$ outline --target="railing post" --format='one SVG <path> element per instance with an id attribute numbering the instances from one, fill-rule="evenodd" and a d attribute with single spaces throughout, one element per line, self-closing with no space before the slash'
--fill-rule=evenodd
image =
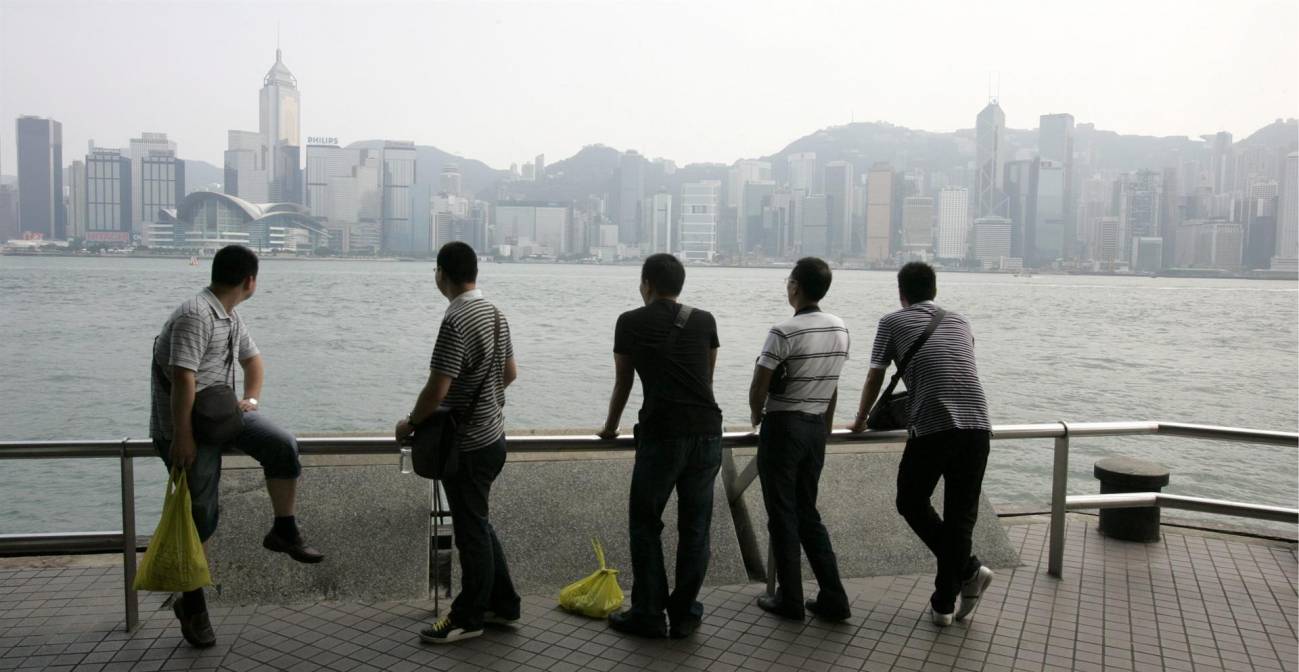
<path id="1" fill-rule="evenodd" d="M 133 458 L 129 454 L 129 438 L 124 438 L 121 443 L 120 464 L 122 515 L 122 540 L 125 611 L 126 628 L 127 632 L 133 632 L 139 627 L 139 615 L 138 594 L 134 587 L 136 572 L 136 545 Z"/>
<path id="2" fill-rule="evenodd" d="M 1065 433 L 1055 439 L 1049 536 L 1048 575 L 1061 579 L 1065 536 L 1065 522 L 1067 485 L 1069 454 L 1069 426 L 1067 422 L 1060 421 Z"/>

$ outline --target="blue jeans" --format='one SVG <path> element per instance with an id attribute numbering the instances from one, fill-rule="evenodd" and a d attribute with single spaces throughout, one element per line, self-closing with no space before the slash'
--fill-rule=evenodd
<path id="1" fill-rule="evenodd" d="M 819 585 L 818 603 L 829 612 L 846 610 L 850 606 L 838 570 L 830 539 L 816 506 L 820 473 L 824 467 L 827 430 L 823 416 L 794 412 L 773 412 L 766 415 L 760 429 L 757 464 L 768 521 L 769 541 L 775 561 L 774 571 L 779 584 L 778 595 L 786 608 L 800 612 L 804 610 L 800 555 L 800 544 Z"/>
<path id="2" fill-rule="evenodd" d="M 262 467 L 266 479 L 297 479 L 301 473 L 297 444 L 294 436 L 254 410 L 243 414 L 244 428 L 233 442 L 233 446 L 256 460 Z M 222 446 L 198 445 L 195 460 L 186 473 L 192 502 L 192 514 L 201 541 L 206 541 L 215 533 L 219 519 L 219 487 Z M 154 438 L 154 446 L 169 470 L 171 469 L 170 440 Z"/>
<path id="3" fill-rule="evenodd" d="M 702 606 L 696 599 L 703 584 L 710 553 L 710 532 L 715 478 L 721 466 L 721 435 L 692 435 L 665 439 L 642 438 L 638 441 L 629 501 L 629 531 L 633 573 L 632 612 L 637 618 L 661 622 L 665 610 L 674 623 L 702 618 Z M 678 496 L 678 543 L 674 589 L 669 596 L 661 539 L 662 514 L 674 489 Z"/>
<path id="4" fill-rule="evenodd" d="M 441 480 L 447 498 L 453 523 L 454 540 L 460 556 L 462 579 L 461 591 L 452 604 L 449 616 L 456 625 L 470 629 L 480 629 L 483 625 L 485 611 L 492 611 L 503 617 L 515 618 L 519 617 L 521 600 L 513 585 L 505 555 L 493 527 L 488 520 L 490 487 L 502 469 L 506 460 L 506 441 L 503 435 L 489 446 L 459 454 L 459 470 L 450 478 Z"/>

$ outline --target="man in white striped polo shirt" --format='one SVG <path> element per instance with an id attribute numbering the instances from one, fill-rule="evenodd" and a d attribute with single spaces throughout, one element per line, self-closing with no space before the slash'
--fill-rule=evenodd
<path id="1" fill-rule="evenodd" d="M 878 397 L 888 363 L 902 361 L 935 318 L 939 319 L 931 334 L 915 352 L 902 374 L 908 393 L 909 435 L 897 476 L 897 509 L 936 557 L 938 568 L 930 604 L 932 621 L 942 627 L 970 615 L 994 576 L 972 553 L 971 535 L 977 517 L 981 486 L 989 452 L 990 430 L 986 400 L 975 365 L 974 340 L 969 322 L 959 314 L 943 312 L 932 302 L 936 294 L 936 277 L 932 267 L 919 261 L 906 264 L 897 274 L 901 309 L 880 319 L 871 357 L 871 365 L 852 432 L 864 431 L 869 412 Z M 945 482 L 944 515 L 940 518 L 929 502 L 940 475 Z"/>
<path id="2" fill-rule="evenodd" d="M 819 477 L 824 466 L 826 439 L 831 427 L 837 396 L 837 382 L 849 350 L 849 332 L 839 317 L 821 311 L 818 304 L 830 287 L 832 276 L 828 265 L 822 259 L 807 257 L 798 261 L 786 282 L 787 301 L 796 310 L 794 316 L 771 329 L 756 364 L 749 397 L 753 425 L 761 425 L 757 464 L 768 521 L 768 528 L 778 584 L 777 594 L 760 596 L 757 603 L 762 609 L 786 618 L 802 620 L 805 608 L 824 620 L 845 620 L 851 615 L 849 602 L 838 572 L 836 556 L 816 506 Z M 799 552 L 800 542 L 821 590 L 816 599 L 804 603 Z"/>
<path id="3" fill-rule="evenodd" d="M 506 462 L 503 408 L 506 388 L 518 377 L 507 319 L 477 288 L 477 253 L 468 245 L 458 241 L 445 244 L 438 252 L 435 282 L 440 292 L 450 301 L 441 323 L 430 364 L 430 374 L 410 413 L 396 424 L 396 439 L 400 444 L 417 426 L 445 404 L 461 415 L 459 464 L 456 473 L 442 480 L 450 510 L 462 571 L 462 588 L 447 614 L 419 633 L 422 643 L 446 644 L 482 635 L 484 623 L 512 624 L 520 618 L 520 598 L 514 587 L 504 552 L 488 518 L 490 488 Z"/>

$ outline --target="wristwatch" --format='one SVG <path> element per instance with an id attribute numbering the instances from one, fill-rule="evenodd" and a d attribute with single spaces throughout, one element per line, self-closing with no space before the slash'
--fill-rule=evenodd
<path id="1" fill-rule="evenodd" d="M 244 400 L 251 404 L 254 408 L 258 407 L 259 403 L 257 399 L 255 398 L 251 398 L 251 397 Z"/>

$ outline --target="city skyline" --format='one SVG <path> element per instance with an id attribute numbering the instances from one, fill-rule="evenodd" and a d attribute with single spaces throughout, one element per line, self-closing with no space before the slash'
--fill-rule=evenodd
<path id="1" fill-rule="evenodd" d="M 289 11 L 290 5 L 254 6 L 156 5 L 77 6 L 78 21 L 68 21 L 68 4 L 5 1 L 2 6 L 0 119 L 30 114 L 57 119 L 65 126 L 64 146 L 77 153 L 90 139 L 114 147 L 146 130 L 164 132 L 181 145 L 183 156 L 220 166 L 228 129 L 255 128 L 245 100 L 256 95 L 247 72 L 264 72 L 276 45 L 275 20 L 281 21 L 285 61 L 301 81 L 304 134 L 355 140 L 395 138 L 431 145 L 502 168 L 533 155 L 570 156 L 583 146 L 598 143 L 688 162 L 724 163 L 777 152 L 790 137 L 857 120 L 883 119 L 907 127 L 938 132 L 971 128 L 968 105 L 998 92 L 1010 129 L 1034 128 L 1037 116 L 1068 111 L 1079 121 L 1124 134 L 1197 137 L 1225 129 L 1240 138 L 1278 117 L 1295 116 L 1296 47 L 1282 29 L 1297 12 L 1292 3 L 1255 3 L 1226 17 L 1193 7 L 1177 9 L 1179 40 L 1158 45 L 1164 67 L 1157 81 L 1130 82 L 1134 95 L 1159 99 L 1163 105 L 1133 105 L 1097 82 L 1123 63 L 1155 54 L 1156 45 L 1131 43 L 1115 53 L 1098 48 L 1084 69 L 1069 49 L 1047 59 L 1024 59 L 1023 49 L 1043 41 L 1014 28 L 1055 8 L 1003 7 L 1003 39 L 957 66 L 913 57 L 891 69 L 846 66 L 899 45 L 892 36 L 873 46 L 845 46 L 833 26 L 820 31 L 813 50 L 760 40 L 779 23 L 793 36 L 811 19 L 783 16 L 778 6 L 735 20 L 754 29 L 743 51 L 711 50 L 688 37 L 709 35 L 715 49 L 736 39 L 715 23 L 717 7 L 693 8 L 702 18 L 674 48 L 645 59 L 630 53 L 641 38 L 598 59 L 577 58 L 559 25 L 580 8 L 587 23 L 608 29 L 588 35 L 589 52 L 615 46 L 618 27 L 649 27 L 682 6 L 657 4 L 628 7 L 545 5 L 539 7 L 438 5 L 435 25 L 462 24 L 468 37 L 446 31 L 445 40 L 414 56 L 404 39 L 414 29 L 401 23 L 389 38 L 363 50 L 337 48 L 346 27 L 352 38 L 370 36 L 386 19 L 424 17 L 425 7 L 389 5 L 362 18 L 352 5 L 330 6 L 331 23 L 310 12 Z M 159 60 L 146 78 L 123 67 L 145 47 L 113 41 L 114 50 L 96 50 L 114 34 L 112 27 L 143 15 L 158 25 L 202 17 L 205 31 L 160 31 L 150 53 L 185 53 L 185 57 Z M 762 104 L 745 104 L 758 91 L 724 84 L 701 97 L 699 73 L 670 66 L 693 63 L 731 71 L 738 86 L 754 69 L 767 80 L 795 69 L 805 98 L 772 101 L 769 85 Z M 103 57 L 90 68 L 52 56 L 40 69 L 24 67 L 49 31 L 73 37 Z M 1145 7 L 1114 6 L 1106 15 L 1116 23 L 1097 47 L 1120 37 L 1145 16 L 1174 17 Z M 443 94 L 478 91 L 457 103 L 420 108 L 414 90 L 436 83 Z M 679 91 L 659 104 L 634 106 L 655 96 L 625 97 L 626 80 L 637 81 L 645 91 Z M 0 128 L 0 163 L 5 174 L 14 174 L 14 141 L 8 128 Z M 533 63 L 484 73 L 495 57 L 486 44 Z M 973 37 L 948 39 L 926 28 L 926 38 L 955 52 L 973 52 Z M 1220 37 L 1213 55 L 1195 44 L 1195 36 L 1211 30 Z M 854 17 L 855 8 L 818 6 L 810 15 Z M 624 77 L 591 79 L 591 70 L 621 66 Z M 367 91 L 383 106 L 347 105 L 346 101 Z M 1072 30 L 1081 31 L 1094 19 L 1068 12 Z M 1055 64 L 1050 86 L 1044 86 L 1038 60 Z M 222 27 L 252 15 L 259 19 L 228 35 Z M 663 60 L 654 77 L 645 77 L 646 61 Z M 683 105 L 691 95 L 725 105 Z M 179 52 L 165 48 L 174 39 L 193 45 Z M 545 68 L 558 62 L 580 74 Z M 945 9 L 952 17 L 968 12 L 954 5 Z M 808 65 L 834 64 L 819 75 Z"/>

